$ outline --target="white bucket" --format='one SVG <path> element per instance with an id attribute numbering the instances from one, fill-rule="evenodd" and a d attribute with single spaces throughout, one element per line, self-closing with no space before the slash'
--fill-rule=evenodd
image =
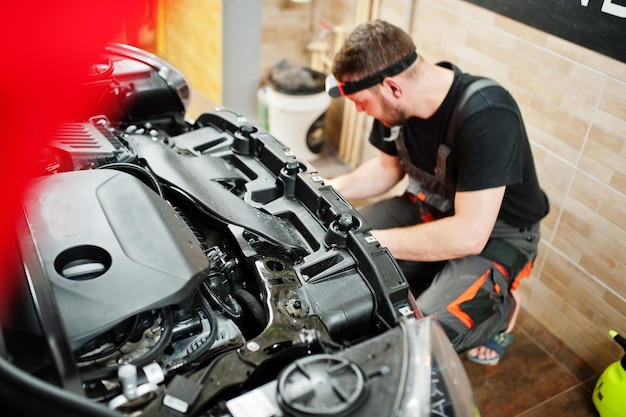
<path id="1" fill-rule="evenodd" d="M 318 93 L 297 95 L 285 94 L 277 91 L 271 87 L 265 89 L 268 114 L 268 131 L 285 145 L 289 147 L 298 159 L 307 160 L 315 159 L 317 155 L 309 147 L 307 143 L 307 134 L 312 124 L 329 108 L 331 97 L 324 91 Z"/>

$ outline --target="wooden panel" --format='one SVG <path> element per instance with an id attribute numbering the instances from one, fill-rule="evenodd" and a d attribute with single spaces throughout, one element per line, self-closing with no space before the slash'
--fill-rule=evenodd
<path id="1" fill-rule="evenodd" d="M 168 0 L 163 2 L 163 32 L 164 44 L 162 48 L 162 56 L 182 71 L 187 77 L 193 89 L 218 104 L 222 104 L 222 0 Z"/>

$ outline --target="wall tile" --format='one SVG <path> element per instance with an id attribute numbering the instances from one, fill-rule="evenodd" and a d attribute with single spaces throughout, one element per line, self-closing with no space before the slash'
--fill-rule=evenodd
<path id="1" fill-rule="evenodd" d="M 598 141 L 597 136 L 593 136 L 586 144 L 583 153 L 585 157 L 589 158 L 605 166 L 606 168 L 623 175 L 626 174 L 626 160 L 615 148 L 617 144 L 612 144 L 605 139 Z M 612 126 L 607 128 L 605 123 L 604 130 L 616 129 Z M 598 120 L 602 116 L 596 115 L 595 119 Z M 593 176 L 593 171 L 589 173 Z M 616 119 L 612 119 L 618 122 Z"/>
<path id="2" fill-rule="evenodd" d="M 578 167 L 580 170 L 594 175 L 598 179 L 608 184 L 614 176 L 615 172 L 608 166 L 604 164 L 600 160 L 593 159 L 583 154 L 579 162 Z"/>
<path id="3" fill-rule="evenodd" d="M 566 309 L 574 309 L 577 313 L 589 318 L 593 317 L 595 312 L 593 307 L 589 302 L 589 298 L 596 299 L 590 296 L 588 288 L 582 285 L 579 280 L 569 280 L 565 283 L 558 279 L 563 277 L 561 275 L 552 276 L 548 273 L 544 273 L 541 281 L 546 287 L 551 289 L 556 294 L 560 294 L 566 291 L 572 294 L 567 303 L 564 303 L 562 307 L 564 314 Z M 573 315 L 570 319 L 574 319 Z"/>
<path id="4" fill-rule="evenodd" d="M 609 70 L 614 60 L 604 55 L 579 46 L 573 43 L 553 35 L 547 35 L 544 46 L 556 54 L 564 56 L 573 60 L 574 61 L 598 70 L 605 73 Z"/>
<path id="5" fill-rule="evenodd" d="M 563 302 L 561 296 L 539 282 L 533 296 L 525 305 L 525 311 L 542 323 L 556 336 L 562 340 L 592 367 L 599 372 L 618 357 L 612 341 L 606 337 L 606 333 L 584 317 L 567 308 L 567 304 Z M 568 315 L 573 315 L 577 318 L 573 320 Z"/>
<path id="6" fill-rule="evenodd" d="M 626 315 L 626 300 L 620 294 L 624 294 L 623 288 L 619 289 L 611 285 L 610 289 L 605 296 L 605 299 L 609 305 L 613 307 L 617 312 L 623 316 Z M 615 272 L 615 276 L 618 280 L 622 282 L 626 280 L 626 264 L 623 264 L 626 260 L 622 259 Z M 615 322 L 615 326 L 622 326 L 626 336 L 626 322 L 622 321 L 620 323 L 618 318 Z"/>
<path id="7" fill-rule="evenodd" d="M 441 0 L 437 1 L 430 1 L 428 6 L 433 8 L 440 7 L 444 8 L 464 17 L 468 20 L 474 20 L 485 23 L 487 25 L 492 26 L 497 18 L 495 14 L 473 4 L 468 2 L 461 2 L 457 0 Z"/>
<path id="8" fill-rule="evenodd" d="M 622 241 L 622 249 L 623 251 L 624 234 L 624 230 L 619 228 L 612 222 L 591 209 L 584 203 L 570 198 L 566 202 L 564 208 L 564 212 L 567 212 L 581 221 L 586 222 L 592 226 L 595 231 L 600 231 L 613 241 L 619 249 L 620 245 Z M 563 220 L 567 221 L 568 217 L 563 216 Z"/>
<path id="9" fill-rule="evenodd" d="M 602 216 L 609 220 L 623 231 L 626 231 L 626 198 L 623 194 L 612 191 L 607 192 L 601 208 L 599 212 Z"/>
<path id="10" fill-rule="evenodd" d="M 604 87 L 607 80 L 606 73 L 602 72 L 579 63 L 573 63 L 569 71 L 563 73 L 573 80 L 581 83 L 581 85 L 587 85 L 594 89 L 594 93 L 591 97 L 590 103 L 591 102 L 595 103 L 600 92 Z M 572 93 L 577 94 L 574 90 Z"/>
<path id="11" fill-rule="evenodd" d="M 606 81 L 606 88 L 600 103 L 600 109 L 622 120 L 626 120 L 626 82 L 620 81 L 614 78 L 608 78 Z"/>
<path id="12" fill-rule="evenodd" d="M 560 250 L 565 255 L 575 262 L 579 263 L 584 253 L 584 251 L 579 242 L 583 239 L 583 235 L 577 231 L 575 227 L 569 226 L 562 217 L 559 223 L 557 234 L 556 232 L 551 240 L 552 245 Z"/>
<path id="13" fill-rule="evenodd" d="M 510 73 L 510 81 L 515 84 L 522 86 L 545 100 L 556 104 L 560 103 L 565 92 L 562 87 L 559 87 L 559 82 L 555 85 L 550 82 L 559 78 L 559 75 L 553 76 L 548 76 L 547 72 L 542 72 L 542 68 L 540 65 L 536 65 L 532 68 L 527 67 L 523 68 L 511 68 Z"/>
<path id="14" fill-rule="evenodd" d="M 527 45 L 533 47 L 533 45 L 544 45 L 546 42 L 547 34 L 537 29 L 528 26 L 505 16 L 498 15 L 494 13 L 488 12 L 490 14 L 494 17 L 494 25 Z M 552 60 L 556 58 L 551 54 L 545 54 L 545 58 Z M 545 63 L 552 66 L 550 62 Z M 538 62 L 545 62 L 540 59 Z"/>
<path id="15" fill-rule="evenodd" d="M 626 63 L 615 61 L 611 63 L 610 71 L 610 75 L 622 81 L 626 82 Z"/>
<path id="16" fill-rule="evenodd" d="M 592 103 L 585 101 L 581 98 L 568 94 L 564 94 L 558 106 L 564 111 L 587 125 L 591 124 L 594 111 L 597 105 L 597 102 Z"/>
<path id="17" fill-rule="evenodd" d="M 611 329 L 618 331 L 622 336 L 626 336 L 626 324 L 622 319 L 623 315 L 626 314 L 626 302 L 613 291 L 607 289 L 601 302 L 595 305 L 597 311 L 593 322 L 600 328 L 604 330 Z"/>
<path id="18" fill-rule="evenodd" d="M 626 175 L 624 175 L 620 173 L 613 173 L 613 174 L 609 182 L 611 186 L 623 193 L 626 193 Z"/>

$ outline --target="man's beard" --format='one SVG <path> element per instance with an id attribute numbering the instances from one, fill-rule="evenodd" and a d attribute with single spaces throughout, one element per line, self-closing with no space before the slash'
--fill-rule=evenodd
<path id="1" fill-rule="evenodd" d="M 398 107 L 393 105 L 388 99 L 382 98 L 382 103 L 381 105 L 384 115 L 380 120 L 386 127 L 400 126 L 404 124 L 410 117 L 407 111 Z"/>

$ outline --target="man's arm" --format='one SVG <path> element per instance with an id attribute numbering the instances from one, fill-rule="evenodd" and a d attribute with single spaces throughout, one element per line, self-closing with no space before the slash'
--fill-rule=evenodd
<path id="1" fill-rule="evenodd" d="M 479 254 L 483 250 L 495 224 L 504 195 L 505 186 L 467 192 L 457 192 L 455 196 L 455 215 L 423 224 L 383 230 L 373 230 L 372 233 L 377 239 L 381 245 L 387 247 L 397 259 L 417 261 L 437 261 L 453 259 L 469 255 Z"/>
<path id="2" fill-rule="evenodd" d="M 404 172 L 399 160 L 396 156 L 392 156 L 380 151 L 378 156 L 362 164 L 354 170 L 348 173 L 326 181 L 325 183 L 333 186 L 347 199 L 362 199 L 377 196 L 389 190 L 401 180 L 404 176 Z"/>

